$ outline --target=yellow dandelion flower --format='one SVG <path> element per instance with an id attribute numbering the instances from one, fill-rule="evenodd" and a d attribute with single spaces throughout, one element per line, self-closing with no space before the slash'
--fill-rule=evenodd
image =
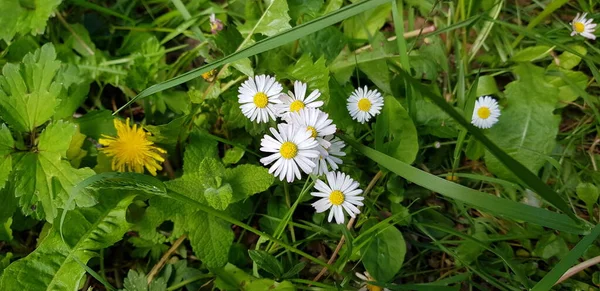
<path id="1" fill-rule="evenodd" d="M 155 177 L 157 171 L 162 169 L 161 164 L 164 160 L 160 153 L 166 153 L 166 151 L 160 148 L 155 146 L 153 142 L 147 139 L 151 134 L 135 124 L 131 128 L 129 124 L 129 117 L 124 123 L 116 118 L 114 121 L 114 125 L 117 131 L 117 137 L 103 135 L 104 138 L 99 138 L 99 143 L 105 147 L 99 149 L 111 158 L 112 156 L 112 169 L 120 172 L 131 171 L 139 173 L 143 173 L 144 167 Z"/>

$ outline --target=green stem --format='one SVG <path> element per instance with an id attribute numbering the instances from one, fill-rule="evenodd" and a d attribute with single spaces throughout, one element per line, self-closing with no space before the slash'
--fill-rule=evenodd
<path id="1" fill-rule="evenodd" d="M 171 1 L 182 16 L 184 20 L 188 20 L 192 18 L 192 17 L 189 12 L 185 6 L 181 1 L 182 0 L 171 0 Z M 191 27 L 191 29 L 194 33 L 195 36 L 202 42 L 206 41 L 202 31 L 198 28 L 199 27 L 195 25 Z"/>

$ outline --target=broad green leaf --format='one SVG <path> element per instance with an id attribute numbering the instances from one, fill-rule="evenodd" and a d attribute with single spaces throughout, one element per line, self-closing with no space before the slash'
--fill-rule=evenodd
<path id="1" fill-rule="evenodd" d="M 403 263 L 406 252 L 406 244 L 400 231 L 393 226 L 389 226 L 374 235 L 362 251 L 364 254 L 362 258 L 362 261 L 365 268 L 373 278 L 380 282 L 387 282 L 394 278 L 396 274 L 400 269 Z"/>
<path id="2" fill-rule="evenodd" d="M 493 76 L 491 75 L 483 75 L 485 76 L 480 76 L 477 82 L 476 96 L 492 95 L 496 95 L 500 92 L 498 88 L 495 80 Z"/>
<path id="3" fill-rule="evenodd" d="M 297 80 L 308 84 L 307 95 L 311 92 L 316 89 L 320 90 L 321 96 L 318 98 L 327 104 L 330 97 L 329 88 L 329 70 L 325 63 L 324 57 L 322 57 L 313 63 L 311 56 L 305 53 L 296 63 L 295 65 L 290 67 L 286 72 L 291 80 Z"/>
<path id="4" fill-rule="evenodd" d="M 0 282 L 0 290 L 77 290 L 85 272 L 81 265 L 87 263 L 92 257 L 97 256 L 96 251 L 106 248 L 120 240 L 129 227 L 126 218 L 127 209 L 133 200 L 134 195 L 125 195 L 121 192 L 105 193 L 99 196 L 100 202 L 96 206 L 69 211 L 66 216 L 62 241 L 57 220 L 47 236 L 41 241 L 36 249 L 26 257 L 15 262 L 5 269 Z"/>
<path id="5" fill-rule="evenodd" d="M 56 78 L 56 82 L 62 83 L 63 87 L 59 96 L 58 95 L 59 102 L 53 116 L 54 119 L 61 119 L 71 117 L 76 110 L 80 107 L 87 97 L 90 87 L 90 81 L 80 76 L 84 73 L 76 66 L 72 64 L 69 64 L 60 69 Z"/>
<path id="6" fill-rule="evenodd" d="M 288 5 L 286 0 L 266 0 L 268 6 L 256 25 L 254 29 L 255 32 L 263 34 L 267 36 L 272 36 L 291 28 L 289 22 L 291 19 L 288 14 Z"/>
<path id="7" fill-rule="evenodd" d="M 532 62 L 539 59 L 543 58 L 549 55 L 554 48 L 549 46 L 541 45 L 536 46 L 528 47 L 515 53 L 511 59 L 514 62 Z"/>
<path id="8" fill-rule="evenodd" d="M 529 64 L 517 65 L 514 70 L 519 79 L 508 84 L 505 91 L 506 104 L 497 123 L 488 132 L 487 136 L 508 154 L 525 166 L 533 173 L 537 173 L 546 161 L 554 146 L 560 118 L 552 113 L 558 98 L 558 89 L 544 81 L 544 73 L 542 68 Z M 517 177 L 498 160 L 498 158 L 486 151 L 485 160 L 489 170 L 500 178 L 516 181 Z"/>
<path id="9" fill-rule="evenodd" d="M 598 198 L 600 194 L 597 186 L 593 184 L 589 183 L 579 183 L 576 188 L 576 193 L 579 199 L 583 201 L 586 205 L 588 210 L 589 215 L 593 215 L 594 211 L 594 205 L 598 202 Z"/>
<path id="10" fill-rule="evenodd" d="M 581 61 L 582 58 L 579 55 L 585 56 L 587 54 L 587 50 L 585 47 L 578 45 L 574 45 L 569 47 L 580 54 L 578 55 L 574 54 L 568 51 L 563 52 L 562 54 L 558 56 L 558 62 L 552 62 L 548 67 L 548 69 L 556 69 L 559 67 L 565 70 L 570 70 L 577 66 Z"/>
<path id="11" fill-rule="evenodd" d="M 211 216 L 202 211 L 197 211 L 189 217 L 184 217 L 180 223 L 185 223 L 191 245 L 194 251 L 206 266 L 210 268 L 216 268 L 224 266 L 228 261 L 229 249 L 233 243 L 234 235 L 229 223 L 219 218 Z"/>
<path id="12" fill-rule="evenodd" d="M 568 247 L 566 243 L 563 238 L 552 233 L 550 233 L 543 236 L 538 241 L 532 253 L 535 256 L 541 257 L 542 259 L 547 260 L 555 256 L 560 259 L 567 255 L 568 251 Z"/>
<path id="13" fill-rule="evenodd" d="M 346 38 L 340 30 L 336 27 L 330 26 L 300 39 L 300 47 L 304 53 L 308 53 L 317 58 L 324 56 L 327 64 L 331 63 L 340 53 L 346 44 L 347 42 Z"/>
<path id="14" fill-rule="evenodd" d="M 224 155 L 222 159 L 223 164 L 226 165 L 234 164 L 238 163 L 245 153 L 245 150 L 241 148 L 236 146 L 237 147 L 230 148 L 226 150 Z"/>
<path id="15" fill-rule="evenodd" d="M 15 163 L 13 175 L 14 179 L 14 195 L 19 198 L 19 204 L 24 214 L 30 215 L 35 213 L 37 217 L 44 218 L 51 223 L 57 215 L 59 208 L 69 208 L 73 206 L 67 204 L 70 191 L 77 183 L 94 174 L 90 168 L 74 169 L 68 161 L 64 160 L 76 127 L 69 123 L 60 121 L 51 124 L 40 134 L 37 152 L 20 153 L 15 155 Z M 79 195 L 74 201 L 79 207 L 89 207 L 96 203 L 95 199 L 88 195 Z"/>
<path id="16" fill-rule="evenodd" d="M 272 184 L 274 180 L 274 176 L 268 173 L 267 169 L 263 167 L 255 165 L 245 164 L 232 169 L 226 169 L 223 177 L 225 182 L 230 184 L 233 191 L 232 203 L 245 199 L 250 196 L 267 190 Z"/>
<path id="17" fill-rule="evenodd" d="M 298 19 L 306 19 L 306 18 L 310 19 L 314 18 L 319 15 L 319 12 L 325 1 L 319 0 L 287 0 L 289 7 L 290 15 L 294 22 L 302 22 Z"/>
<path id="18" fill-rule="evenodd" d="M 3 15 L 0 19 L 0 38 L 9 43 L 16 34 L 26 35 L 30 33 L 34 35 L 41 34 L 44 32 L 47 20 L 53 15 L 54 11 L 63 0 L 34 0 L 30 1 L 12 0 L 3 0 L 0 4 L 0 11 L 10 11 L 10 13 L 3 13 Z"/>
<path id="19" fill-rule="evenodd" d="M 0 76 L 0 114 L 6 122 L 20 132 L 30 132 L 50 119 L 54 113 L 54 110 L 59 101 L 57 98 L 61 90 L 61 85 L 53 81 L 60 66 L 60 62 L 56 60 L 56 55 L 55 50 L 52 44 L 45 44 L 42 48 L 25 56 L 21 65 L 13 64 L 6 64 L 2 70 L 2 76 Z"/>
<path id="20" fill-rule="evenodd" d="M 283 267 L 279 261 L 272 255 L 265 251 L 261 250 L 249 250 L 248 253 L 251 259 L 256 263 L 259 268 L 261 268 L 270 273 L 277 278 L 281 278 L 283 273 Z"/>
<path id="21" fill-rule="evenodd" d="M 205 189 L 204 194 L 206 200 L 209 205 L 214 208 L 218 210 L 225 210 L 231 202 L 233 194 L 232 188 L 230 184 L 224 184 L 218 188 L 214 188 L 210 187 Z"/>
<path id="22" fill-rule="evenodd" d="M 373 9 L 344 20 L 342 26 L 343 26 L 344 34 L 350 38 L 355 39 L 370 39 L 385 23 L 387 18 L 390 14 L 392 9 L 391 4 L 385 4 Z"/>
<path id="23" fill-rule="evenodd" d="M 574 101 L 582 95 L 570 85 L 564 78 L 568 78 L 575 86 L 582 90 L 586 89 L 588 82 L 588 76 L 582 72 L 566 70 L 559 68 L 558 72 L 562 73 L 563 76 L 554 74 L 545 76 L 545 81 L 559 89 L 558 98 L 558 102 L 556 105 L 557 108 L 561 108 L 569 105 L 569 103 Z M 548 73 L 552 73 L 556 72 L 549 71 Z"/>
<path id="24" fill-rule="evenodd" d="M 570 233 L 583 233 L 587 232 L 586 227 L 581 225 L 574 221 L 564 214 L 560 214 L 543 209 L 530 206 L 484 193 L 478 191 L 430 174 L 402 162 L 373 149 L 359 144 L 354 141 L 344 137 L 340 136 L 350 145 L 369 158 L 398 175 L 420 186 L 431 190 L 445 196 L 468 204 L 476 208 L 508 218 L 525 221 L 555 229 Z"/>
<path id="25" fill-rule="evenodd" d="M 485 226 L 480 223 L 476 223 L 474 227 L 475 233 L 471 237 L 476 240 L 466 240 L 457 247 L 455 251 L 459 259 L 456 263 L 460 266 L 469 265 L 479 257 L 486 249 L 489 244 L 487 241 L 488 240 L 488 236 L 485 230 Z"/>
<path id="26" fill-rule="evenodd" d="M 376 133 L 385 132 L 384 135 L 389 137 L 387 141 L 383 143 L 381 149 L 387 154 L 403 162 L 410 164 L 415 160 L 419 147 L 418 142 L 417 131 L 412 120 L 406 111 L 394 97 L 387 95 L 384 100 L 384 105 L 381 115 L 377 118 Z"/>
<path id="27" fill-rule="evenodd" d="M 197 172 L 200 167 L 200 163 L 206 158 L 217 158 L 217 142 L 212 139 L 206 137 L 202 132 L 197 131 L 190 134 L 190 139 L 189 144 L 185 148 L 184 163 L 183 167 L 184 173 L 188 173 Z"/>
<path id="28" fill-rule="evenodd" d="M 10 131 L 5 124 L 1 124 L 0 127 L 0 190 L 3 189 L 12 169 L 12 156 L 10 155 L 14 149 L 14 141 Z"/>
<path id="29" fill-rule="evenodd" d="M 390 78 L 388 66 L 387 62 L 385 58 L 380 58 L 382 59 L 377 59 L 370 62 L 362 62 L 357 66 L 362 72 L 366 74 L 369 79 L 378 87 L 384 92 L 390 94 L 392 93 L 390 83 Z M 378 32 L 375 36 L 370 42 L 371 46 L 371 54 L 379 55 L 383 56 L 387 54 L 386 49 L 385 51 L 384 46 L 387 42 L 386 38 L 382 34 Z"/>
<path id="30" fill-rule="evenodd" d="M 200 164 L 199 169 L 197 169 L 199 176 L 199 181 L 204 188 L 215 187 L 220 187 L 222 183 L 222 178 L 224 174 L 225 168 L 221 162 L 217 159 L 210 157 L 203 159 Z"/>

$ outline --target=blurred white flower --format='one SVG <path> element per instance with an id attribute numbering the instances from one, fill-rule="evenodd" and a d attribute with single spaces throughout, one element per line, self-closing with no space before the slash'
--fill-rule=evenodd
<path id="1" fill-rule="evenodd" d="M 595 28 L 598 25 L 593 23 L 593 19 L 586 19 L 587 13 L 584 13 L 581 15 L 578 13 L 571 23 L 571 25 L 573 30 L 570 36 L 580 35 L 586 38 L 594 40 L 597 38 L 594 34 Z"/>

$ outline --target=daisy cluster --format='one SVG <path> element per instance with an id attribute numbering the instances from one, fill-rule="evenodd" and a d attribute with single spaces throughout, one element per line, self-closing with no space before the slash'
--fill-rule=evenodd
<path id="1" fill-rule="evenodd" d="M 317 179 L 315 186 L 316 191 L 310 194 L 321 199 L 312 204 L 318 213 L 331 209 L 328 222 L 335 218 L 337 223 L 344 223 L 344 210 L 352 217 L 361 212 L 356 206 L 362 206 L 362 191 L 358 183 L 346 174 L 336 171 L 343 162 L 340 157 L 345 156 L 343 141 L 334 136 L 337 128 L 327 113 L 320 109 L 324 103 L 318 99 L 322 95 L 317 89 L 307 94 L 307 84 L 295 80 L 292 91 L 282 93 L 283 87 L 273 76 L 259 75 L 245 81 L 239 88 L 238 99 L 242 113 L 253 122 L 262 123 L 281 120 L 276 127 L 269 129 L 270 133 L 262 137 L 260 150 L 268 155 L 260 160 L 263 165 L 270 165 L 269 172 L 283 181 L 291 182 L 302 177 L 302 173 L 321 176 L 325 174 L 326 182 Z M 352 118 L 363 124 L 380 113 L 384 102 L 380 92 L 363 87 L 353 92 L 347 102 L 347 108 Z"/>

